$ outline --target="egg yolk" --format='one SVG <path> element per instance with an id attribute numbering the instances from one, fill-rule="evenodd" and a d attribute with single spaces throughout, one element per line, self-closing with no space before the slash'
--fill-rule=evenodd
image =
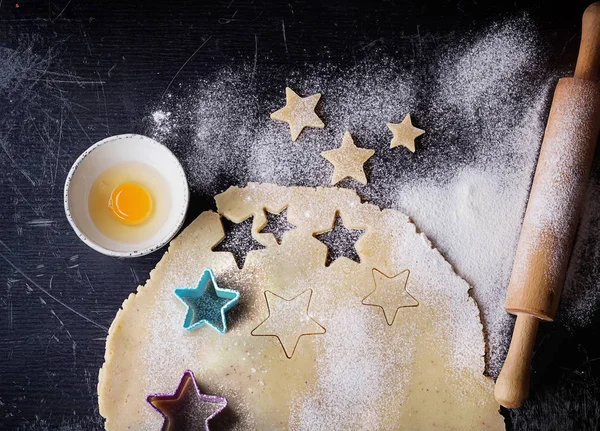
<path id="1" fill-rule="evenodd" d="M 112 192 L 109 202 L 109 206 L 116 217 L 123 223 L 129 225 L 137 225 L 147 220 L 151 213 L 153 204 L 150 194 L 145 188 L 135 183 L 125 183 L 116 187 Z"/>

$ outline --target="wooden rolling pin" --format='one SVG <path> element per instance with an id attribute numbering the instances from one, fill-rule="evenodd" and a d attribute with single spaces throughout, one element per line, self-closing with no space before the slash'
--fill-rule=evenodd
<path id="1" fill-rule="evenodd" d="M 517 248 L 505 305 L 506 311 L 517 316 L 507 357 L 495 387 L 495 398 L 502 405 L 508 408 L 520 407 L 528 396 L 530 367 L 539 320 L 553 321 L 557 309 L 571 252 L 600 127 L 600 85 L 597 81 L 600 64 L 600 1 L 590 5 L 583 14 L 581 42 L 574 77 L 560 79 L 556 88 Z"/>

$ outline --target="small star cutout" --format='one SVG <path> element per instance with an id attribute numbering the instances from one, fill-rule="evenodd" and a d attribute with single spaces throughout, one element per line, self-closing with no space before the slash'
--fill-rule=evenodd
<path id="1" fill-rule="evenodd" d="M 174 290 L 175 294 L 188 308 L 183 325 L 184 329 L 193 330 L 205 324 L 207 324 L 222 333 L 225 333 L 227 329 L 225 313 L 238 303 L 240 295 L 238 291 L 227 289 L 219 288 L 217 284 L 212 270 L 206 269 L 203 273 L 196 287 L 194 288 L 178 288 Z"/>
<path id="2" fill-rule="evenodd" d="M 307 97 L 302 98 L 292 90 L 286 87 L 286 105 L 282 108 L 272 113 L 270 118 L 274 120 L 286 122 L 289 124 L 291 137 L 294 142 L 305 127 L 320 128 L 324 127 L 323 121 L 319 118 L 315 112 L 316 106 L 322 94 L 318 93 Z"/>
<path id="3" fill-rule="evenodd" d="M 225 232 L 225 236 L 220 242 L 213 246 L 212 251 L 217 252 L 228 252 L 232 253 L 239 269 L 243 268 L 247 256 L 250 251 L 264 248 L 265 247 L 253 238 L 252 234 L 253 216 L 239 223 L 232 222 L 224 217 L 221 220 Z"/>
<path id="4" fill-rule="evenodd" d="M 334 165 L 334 170 L 331 182 L 332 186 L 347 177 L 353 178 L 362 184 L 367 184 L 367 179 L 365 174 L 363 165 L 368 159 L 372 157 L 375 152 L 373 149 L 368 149 L 356 147 L 350 133 L 346 132 L 344 135 L 341 147 L 336 149 L 322 152 L 320 155 Z"/>
<path id="5" fill-rule="evenodd" d="M 281 245 L 281 240 L 284 234 L 289 231 L 296 227 L 288 221 L 287 216 L 287 208 L 279 213 L 272 213 L 266 210 L 267 220 L 267 224 L 258 232 L 263 233 L 272 233 L 277 243 Z"/>
<path id="6" fill-rule="evenodd" d="M 373 277 L 375 285 L 375 289 L 367 296 L 362 300 L 362 304 L 380 307 L 384 311 L 384 316 L 388 325 L 392 325 L 399 309 L 407 307 L 416 307 L 420 303 L 406 290 L 406 286 L 410 273 L 408 269 L 392 277 L 388 276 L 376 269 L 373 269 Z"/>
<path id="7" fill-rule="evenodd" d="M 390 148 L 394 148 L 398 146 L 404 146 L 414 153 L 415 151 L 415 144 L 414 140 L 425 133 L 424 130 L 417 128 L 412 125 L 410 114 L 407 115 L 400 124 L 387 123 L 388 128 L 393 132 L 393 138 L 391 141 Z"/>
<path id="8" fill-rule="evenodd" d="M 209 421 L 222 411 L 227 405 L 227 400 L 223 397 L 219 396 L 202 394 L 199 389 L 194 375 L 190 370 L 186 370 L 174 394 L 162 394 L 148 395 L 147 402 L 164 417 L 162 431 L 197 430 L 209 431 Z"/>
<path id="9" fill-rule="evenodd" d="M 318 234 L 313 236 L 326 245 L 328 250 L 325 266 L 327 267 L 336 260 L 341 257 L 345 257 L 360 264 L 360 258 L 355 248 L 355 244 L 365 230 L 355 230 L 346 228 L 338 212 L 336 212 L 332 230 Z"/>
<path id="10" fill-rule="evenodd" d="M 258 326 L 250 334 L 254 336 L 272 336 L 277 337 L 282 347 L 287 358 L 291 359 L 295 352 L 301 336 L 314 335 L 322 334 L 326 332 L 325 328 L 313 319 L 308 313 L 312 296 L 312 289 L 308 289 L 295 297 L 290 299 L 284 298 L 269 291 L 265 291 L 265 297 L 270 315 Z"/>

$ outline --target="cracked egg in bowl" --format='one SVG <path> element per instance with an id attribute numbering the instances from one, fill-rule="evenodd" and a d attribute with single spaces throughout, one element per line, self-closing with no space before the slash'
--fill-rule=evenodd
<path id="1" fill-rule="evenodd" d="M 189 189 L 183 168 L 171 151 L 163 145 L 147 137 L 133 134 L 125 134 L 106 138 L 90 147 L 76 160 L 67 177 L 64 190 L 64 202 L 67 218 L 80 239 L 92 248 L 104 254 L 119 257 L 132 257 L 145 255 L 159 249 L 171 240 L 181 227 L 184 221 L 189 201 Z"/>

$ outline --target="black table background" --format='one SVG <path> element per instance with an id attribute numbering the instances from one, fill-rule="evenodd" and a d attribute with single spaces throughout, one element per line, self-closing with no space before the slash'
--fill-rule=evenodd
<path id="1" fill-rule="evenodd" d="M 102 420 L 98 413 L 96 388 L 98 368 L 102 365 L 106 332 L 120 304 L 146 277 L 163 252 L 132 260 L 119 260 L 100 255 L 83 245 L 71 230 L 63 212 L 62 189 L 68 169 L 79 154 L 91 144 L 109 135 L 146 131 L 145 119 L 167 90 L 176 94 L 196 79 L 225 65 L 248 64 L 260 76 L 262 63 L 293 67 L 316 61 L 350 64 L 374 43 L 411 61 L 427 53 L 427 47 L 467 31 L 477 30 L 498 19 L 527 14 L 537 23 L 551 56 L 551 67 L 560 70 L 572 69 L 577 52 L 580 15 L 587 3 L 574 1 L 554 4 L 540 1 L 489 2 L 465 1 L 347 2 L 277 2 L 237 0 L 214 2 L 114 2 L 73 0 L 42 2 L 0 0 L 0 347 L 0 429 L 101 429 Z M 597 429 L 600 423 L 599 401 L 600 351 L 596 336 L 599 312 L 593 324 L 573 333 L 559 324 L 543 325 L 535 356 L 531 398 L 522 409 L 507 414 L 508 424 L 516 429 Z M 208 196 L 193 196 L 188 221 L 212 204 Z"/>

